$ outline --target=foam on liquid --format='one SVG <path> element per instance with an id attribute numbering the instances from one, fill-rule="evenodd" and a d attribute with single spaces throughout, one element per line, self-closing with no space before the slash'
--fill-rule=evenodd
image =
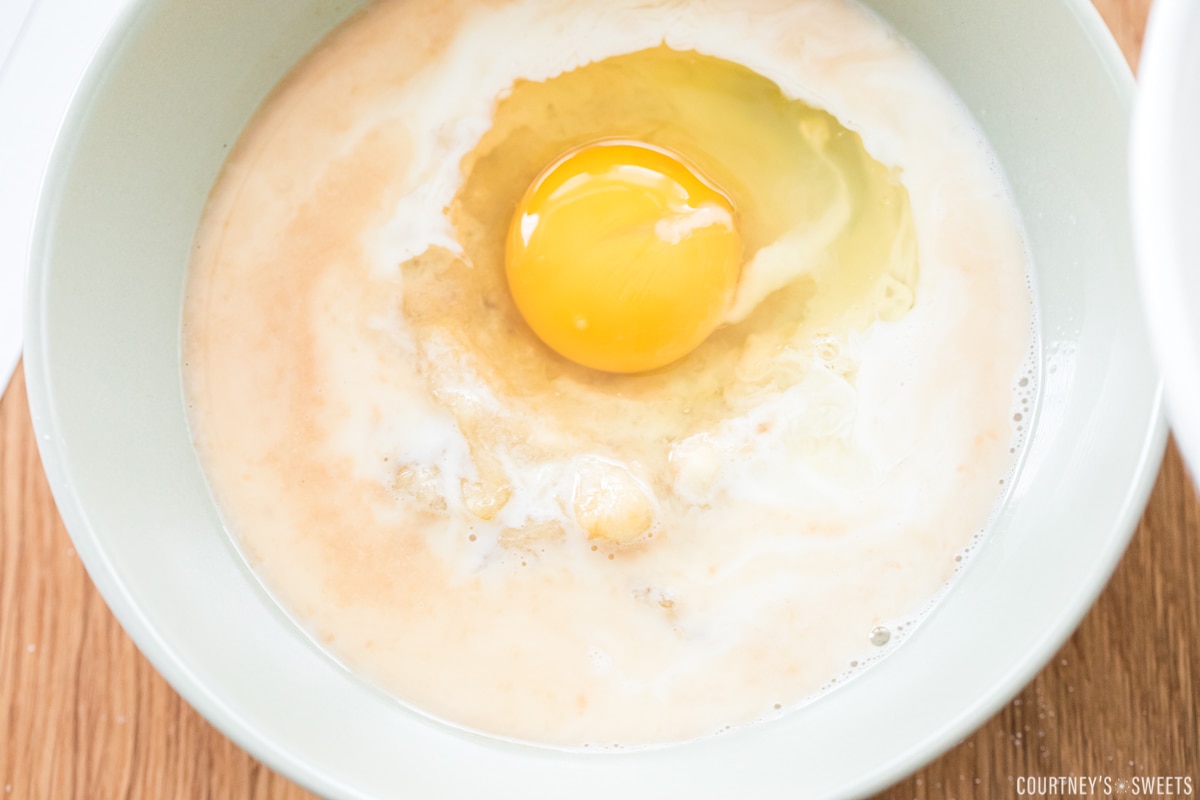
<path id="1" fill-rule="evenodd" d="M 337 31 L 286 79 L 243 134 L 213 192 L 198 238 L 185 311 L 185 373 L 195 439 L 217 501 L 244 552 L 279 601 L 335 655 L 421 711 L 492 734 L 562 746 L 658 744 L 706 735 L 795 707 L 897 645 L 944 588 L 987 523 L 1017 461 L 1037 387 L 1027 357 L 1036 338 L 1026 257 L 1015 209 L 982 134 L 933 70 L 877 19 L 845 0 L 710 0 L 695 3 L 573 0 L 378 4 Z M 546 357 L 508 317 L 486 246 L 492 200 L 525 188 L 478 171 L 489 153 L 520 133 L 519 116 L 493 128 L 520 81 L 541 82 L 615 55 L 693 51 L 748 67 L 851 130 L 906 188 L 920 257 L 914 302 L 862 323 L 849 301 L 805 329 L 786 306 L 744 309 L 745 331 L 734 325 L 673 372 L 649 379 L 598 379 Z M 626 547 L 588 536 L 589 524 L 641 526 L 649 532 Z M 729 369 L 714 394 L 709 384 L 717 367 Z"/>

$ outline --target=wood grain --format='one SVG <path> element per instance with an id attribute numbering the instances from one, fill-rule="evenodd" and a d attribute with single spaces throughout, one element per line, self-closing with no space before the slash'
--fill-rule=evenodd
<path id="1" fill-rule="evenodd" d="M 0 800 L 79 798 L 307 798 L 312 796 L 254 761 L 192 711 L 151 668 L 117 624 L 88 580 L 59 518 L 40 467 L 25 400 L 23 379 L 19 373 L 0 403 Z M 1170 449 L 1148 509 L 1129 550 L 1104 594 L 1077 632 L 1039 676 L 1003 711 L 946 755 L 881 795 L 886 800 L 1014 797 L 1020 776 L 1099 775 L 1116 779 L 1138 775 L 1189 775 L 1200 794 L 1200 722 L 1196 692 L 1200 689 L 1200 506 L 1174 448 Z M 1149 0 L 1095 0 L 1128 58 L 1138 58 Z"/>

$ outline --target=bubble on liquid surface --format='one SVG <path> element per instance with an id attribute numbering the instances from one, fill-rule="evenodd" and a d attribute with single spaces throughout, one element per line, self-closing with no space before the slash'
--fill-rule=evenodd
<path id="1" fill-rule="evenodd" d="M 884 646 L 891 640 L 891 632 L 886 626 L 878 626 L 872 629 L 869 638 L 870 643 L 875 646 Z"/>

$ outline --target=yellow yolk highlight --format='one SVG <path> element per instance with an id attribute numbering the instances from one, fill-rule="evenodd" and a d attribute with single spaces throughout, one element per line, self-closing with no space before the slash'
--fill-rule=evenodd
<path id="1" fill-rule="evenodd" d="M 629 142 L 601 142 L 573 151 L 554 163 L 535 181 L 520 202 L 509 230 L 506 257 L 507 280 L 515 303 L 530 327 L 548 346 L 566 358 L 595 369 L 621 373 L 648 371 L 685 357 L 717 327 L 735 295 L 740 269 L 741 241 L 735 228 L 732 202 L 672 154 L 656 148 Z"/>

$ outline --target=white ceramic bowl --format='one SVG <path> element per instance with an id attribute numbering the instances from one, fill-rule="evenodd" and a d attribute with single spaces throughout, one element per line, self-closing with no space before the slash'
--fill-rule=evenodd
<path id="1" fill-rule="evenodd" d="M 1022 469 L 994 529 L 944 602 L 894 654 L 839 690 L 778 721 L 683 746 L 625 754 L 581 755 L 497 742 L 431 722 L 389 700 L 320 653 L 266 596 L 220 526 L 188 439 L 180 382 L 180 309 L 185 270 L 197 219 L 230 143 L 270 88 L 302 54 L 356 5 L 354 0 L 144 0 L 125 14 L 96 58 L 72 105 L 43 191 L 30 271 L 26 364 L 30 400 L 46 470 L 79 554 L 108 603 L 146 655 L 187 700 L 254 756 L 329 797 L 464 796 L 519 797 L 846 797 L 881 789 L 972 731 L 1033 676 L 1081 619 L 1122 553 L 1150 489 L 1166 438 L 1134 279 L 1126 204 L 1126 129 L 1134 85 L 1115 45 L 1087 0 L 872 0 L 871 4 L 928 54 L 983 124 L 1013 183 L 1036 263 L 1043 335 L 1042 391 Z"/>
<path id="2" fill-rule="evenodd" d="M 1200 4 L 1192 0 L 1157 0 L 1148 26 L 1140 69 L 1140 88 L 1135 117 L 1131 159 L 1133 215 L 1139 265 L 1152 342 L 1163 375 L 1168 410 L 1174 432 L 1194 476 L 1200 472 L 1200 244 Z"/>

